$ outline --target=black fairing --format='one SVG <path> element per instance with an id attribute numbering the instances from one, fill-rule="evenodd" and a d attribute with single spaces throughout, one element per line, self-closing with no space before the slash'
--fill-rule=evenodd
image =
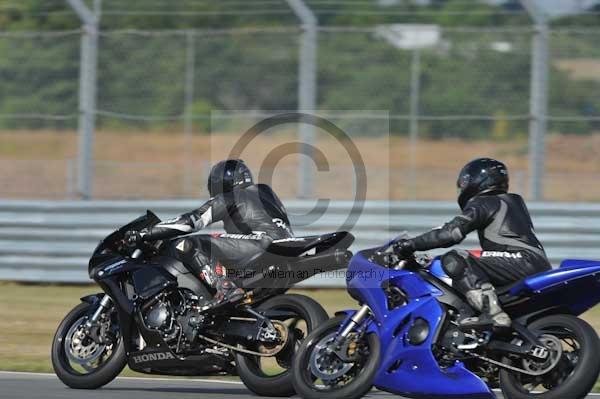
<path id="1" fill-rule="evenodd" d="M 105 251 L 106 252 L 97 253 L 95 252 L 92 256 L 89 261 L 88 267 L 88 271 L 91 278 L 94 278 L 94 271 L 99 265 L 106 264 L 110 261 L 116 258 L 121 256 L 113 252 Z"/>
<path id="2" fill-rule="evenodd" d="M 212 354 L 193 355 L 185 358 L 179 358 L 166 347 L 161 349 L 145 349 L 141 351 L 132 352 L 129 357 L 128 364 L 131 369 L 138 372 L 150 374 L 159 374 L 179 376 L 197 376 L 220 375 L 224 373 L 235 374 L 235 369 L 230 361 L 226 358 L 218 355 Z"/>
<path id="3" fill-rule="evenodd" d="M 163 290 L 177 286 L 177 281 L 176 277 L 169 273 L 162 267 L 149 265 L 133 272 L 131 277 L 135 291 L 141 299 L 145 300 L 155 296 Z"/>
<path id="4" fill-rule="evenodd" d="M 121 244 L 126 232 L 130 230 L 141 230 L 145 228 L 153 226 L 161 221 L 154 213 L 149 210 L 145 214 L 139 217 L 110 234 L 106 238 L 101 241 L 95 249 L 89 262 L 88 269 L 89 275 L 95 280 L 93 270 L 99 266 L 99 265 L 107 262 L 117 254 L 123 253 L 123 248 Z"/>
<path id="5" fill-rule="evenodd" d="M 205 285 L 201 282 L 199 278 L 192 273 L 179 261 L 173 258 L 165 256 L 156 256 L 148 261 L 149 265 L 160 267 L 167 271 L 171 275 L 175 277 L 177 281 L 177 286 L 181 288 L 187 288 L 196 294 L 199 298 L 201 304 L 211 299 L 212 295 Z"/>
<path id="6" fill-rule="evenodd" d="M 295 284 L 305 280 L 317 274 L 329 271 L 338 270 L 347 267 L 348 263 L 352 256 L 350 251 L 338 249 L 331 249 L 314 255 L 296 258 L 292 258 L 270 255 L 266 258 L 259 259 L 254 268 L 257 272 L 250 277 L 244 279 L 240 282 L 242 287 L 246 289 L 253 289 L 261 287 L 268 287 L 268 290 L 287 290 Z"/>
<path id="7" fill-rule="evenodd" d="M 99 262 L 96 266 L 90 268 L 90 277 L 97 281 L 108 278 L 112 276 L 118 275 L 136 270 L 144 266 L 142 264 L 118 254 L 112 254 L 103 256 L 103 262 Z"/>
<path id="8" fill-rule="evenodd" d="M 272 243 L 266 250 L 267 254 L 275 255 L 285 257 L 298 257 L 303 253 L 308 251 L 314 249 L 316 254 L 332 249 L 347 249 L 353 242 L 355 238 L 350 232 L 343 231 L 338 232 L 313 236 L 301 237 L 294 239 L 277 241 Z"/>

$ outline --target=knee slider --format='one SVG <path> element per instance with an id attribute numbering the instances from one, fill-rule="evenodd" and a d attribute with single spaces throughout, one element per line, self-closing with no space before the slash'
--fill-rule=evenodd
<path id="1" fill-rule="evenodd" d="M 461 279 L 464 275 L 466 264 L 466 259 L 464 255 L 458 251 L 454 250 L 449 252 L 442 256 L 441 260 L 443 269 L 448 275 L 450 277 L 454 279 Z"/>

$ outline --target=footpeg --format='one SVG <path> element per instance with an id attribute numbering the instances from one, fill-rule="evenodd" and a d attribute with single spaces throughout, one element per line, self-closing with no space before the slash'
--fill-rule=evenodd
<path id="1" fill-rule="evenodd" d="M 490 332 L 486 332 L 481 336 L 470 334 L 465 334 L 465 338 L 468 338 L 472 340 L 472 342 L 465 344 L 461 344 L 456 346 L 457 349 L 460 350 L 468 351 L 476 349 L 481 346 L 487 345 L 489 343 L 492 334 Z"/>

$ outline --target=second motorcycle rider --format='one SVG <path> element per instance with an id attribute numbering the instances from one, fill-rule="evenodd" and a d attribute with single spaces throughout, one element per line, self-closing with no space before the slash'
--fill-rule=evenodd
<path id="1" fill-rule="evenodd" d="M 481 316 L 461 320 L 463 327 L 484 327 L 490 324 L 502 328 L 510 327 L 511 321 L 509 317 L 500 307 L 495 287 L 511 285 L 527 277 L 551 269 L 544 249 L 536 236 L 528 210 L 522 197 L 513 193 L 508 193 L 509 183 L 508 170 L 502 162 L 488 158 L 479 158 L 470 162 L 461 170 L 457 182 L 459 194 L 458 202 L 463 213 L 441 227 L 411 239 L 400 239 L 394 245 L 397 252 L 404 255 L 419 251 L 450 247 L 463 241 L 470 232 L 477 231 L 483 251 L 474 253 L 462 250 L 452 250 L 442 257 L 443 268 L 453 280 L 454 286 L 465 295 L 472 307 L 481 312 Z"/>

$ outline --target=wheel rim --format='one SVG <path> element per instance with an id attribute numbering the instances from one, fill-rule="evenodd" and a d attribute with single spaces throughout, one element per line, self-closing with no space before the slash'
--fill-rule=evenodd
<path id="1" fill-rule="evenodd" d="M 562 385 L 573 376 L 576 367 L 580 358 L 581 344 L 575 333 L 567 327 L 563 326 L 550 326 L 539 329 L 541 341 L 546 344 L 551 342 L 543 337 L 552 337 L 552 342 L 556 342 L 560 344 L 560 358 L 556 360 L 556 365 L 545 374 L 533 377 L 520 374 L 512 374 L 520 391 L 532 395 L 539 395 L 551 390 L 555 389 Z M 538 366 L 530 362 L 524 362 L 523 367 L 527 370 L 535 370 Z"/>
<path id="2" fill-rule="evenodd" d="M 312 328 L 310 324 L 310 320 L 308 316 L 299 314 L 298 310 L 289 308 L 285 306 L 272 307 L 271 310 L 291 311 L 295 312 L 297 316 L 284 320 L 280 322 L 286 327 L 287 338 L 285 339 L 284 348 L 275 355 L 266 357 L 252 356 L 245 357 L 250 360 L 249 364 L 254 374 L 264 378 L 276 378 L 282 376 L 290 371 L 292 358 L 304 338 Z"/>
<path id="3" fill-rule="evenodd" d="M 111 344 L 100 344 L 95 341 L 85 333 L 85 324 L 88 320 L 88 316 L 81 316 L 74 322 L 63 336 L 61 340 L 61 353 L 60 360 L 62 365 L 69 373 L 77 375 L 86 375 L 94 373 L 103 367 L 113 356 L 120 340 L 118 336 L 116 341 Z"/>

